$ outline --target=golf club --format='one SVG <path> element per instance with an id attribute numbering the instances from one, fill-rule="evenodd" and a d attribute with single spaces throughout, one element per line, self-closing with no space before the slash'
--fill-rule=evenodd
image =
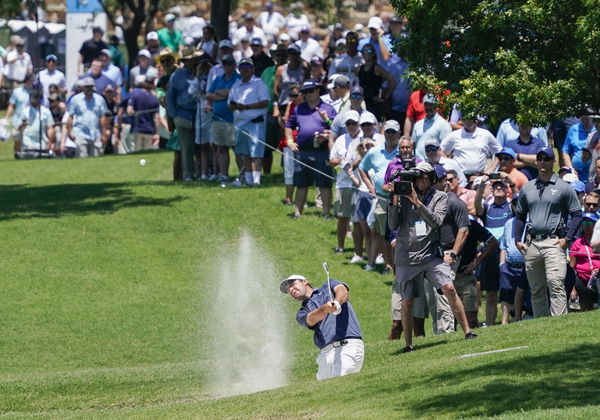
<path id="1" fill-rule="evenodd" d="M 327 262 L 323 262 L 322 265 L 326 273 L 327 277 L 328 289 L 330 300 L 336 304 L 337 309 L 334 313 L 334 315 L 338 315 L 341 311 L 341 307 L 338 302 L 335 302 L 334 299 L 331 289 L 330 278 L 330 274 Z"/>

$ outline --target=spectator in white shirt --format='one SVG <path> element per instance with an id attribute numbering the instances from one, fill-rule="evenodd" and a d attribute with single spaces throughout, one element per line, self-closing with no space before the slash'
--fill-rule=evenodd
<path id="1" fill-rule="evenodd" d="M 236 30 L 233 40 L 233 44 L 237 46 L 241 43 L 242 39 L 247 39 L 249 40 L 253 38 L 258 37 L 263 41 L 263 45 L 267 45 L 267 41 L 265 33 L 262 29 L 255 25 L 254 16 L 250 13 L 246 13 L 244 16 L 244 25 Z"/>
<path id="2" fill-rule="evenodd" d="M 310 23 L 306 15 L 302 13 L 303 4 L 299 2 L 292 5 L 292 12 L 286 18 L 286 26 L 288 34 L 293 38 L 296 39 L 298 38 L 300 30 L 304 27 L 309 25 Z"/>
<path id="3" fill-rule="evenodd" d="M 277 35 L 280 31 L 286 24 L 286 20 L 281 13 L 274 10 L 274 3 L 270 1 L 265 4 L 265 11 L 261 12 L 257 19 L 258 23 L 265 33 L 269 40 L 275 40 Z"/>
<path id="4" fill-rule="evenodd" d="M 323 57 L 323 52 L 321 47 L 319 43 L 314 39 L 310 35 L 310 29 L 307 25 L 300 30 L 299 40 L 294 43 L 299 46 L 301 50 L 301 56 L 304 61 L 310 62 L 312 58 L 316 56 L 322 59 Z"/>
<path id="5" fill-rule="evenodd" d="M 42 104 L 47 107 L 50 105 L 48 99 L 49 95 L 49 85 L 57 85 L 59 88 L 59 93 L 64 97 L 67 93 L 65 77 L 64 73 L 57 69 L 57 63 L 58 59 L 56 55 L 50 54 L 45 57 L 46 68 L 38 73 L 38 77 L 43 90 L 43 99 Z"/>
<path id="6" fill-rule="evenodd" d="M 8 52 L 4 58 L 5 63 L 3 72 L 6 83 L 7 81 L 11 88 L 24 81 L 26 74 L 33 74 L 33 67 L 30 55 L 25 50 L 25 44 L 23 38 L 16 36 L 11 39 L 14 48 Z"/>

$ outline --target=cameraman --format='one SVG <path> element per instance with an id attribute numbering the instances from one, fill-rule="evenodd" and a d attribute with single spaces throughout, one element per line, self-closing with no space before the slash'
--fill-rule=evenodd
<path id="1" fill-rule="evenodd" d="M 476 337 L 469 327 L 463 306 L 454 288 L 452 279 L 454 275 L 450 266 L 439 256 L 440 230 L 447 211 L 448 198 L 446 193 L 435 190 L 431 187 L 435 177 L 434 169 L 429 163 L 421 162 L 411 171 L 410 192 L 400 196 L 394 195 L 388 213 L 390 229 L 397 229 L 397 238 L 395 255 L 396 273 L 396 286 L 403 300 L 402 311 L 402 322 L 406 346 L 402 351 L 407 352 L 412 351 L 412 322 L 411 311 L 415 294 L 415 285 L 420 276 L 424 275 L 433 287 L 445 295 L 465 334 L 465 339 L 471 339 Z M 401 175 L 405 179 L 410 177 Z"/>

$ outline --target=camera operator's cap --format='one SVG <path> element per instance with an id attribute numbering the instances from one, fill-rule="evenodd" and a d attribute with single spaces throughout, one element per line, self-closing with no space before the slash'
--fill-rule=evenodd
<path id="1" fill-rule="evenodd" d="M 319 88 L 319 84 L 318 84 L 314 81 L 316 80 L 311 79 L 304 81 L 304 82 L 301 88 L 300 87 L 300 92 L 308 91 L 313 89 L 317 89 Z"/>
<path id="2" fill-rule="evenodd" d="M 577 193 L 581 193 L 585 192 L 585 185 L 582 181 L 578 180 L 571 182 L 571 186 L 575 191 Z"/>
<path id="3" fill-rule="evenodd" d="M 235 64 L 235 59 L 232 54 L 228 54 L 221 57 L 221 63 L 223 64 L 232 65 L 230 64 Z"/>
<path id="4" fill-rule="evenodd" d="M 370 18 L 367 25 L 369 29 L 380 29 L 383 27 L 383 23 L 381 19 L 379 17 L 375 16 Z"/>
<path id="5" fill-rule="evenodd" d="M 599 219 L 597 214 L 592 212 L 587 212 L 582 215 L 582 219 L 587 219 L 593 221 L 593 222 L 597 222 Z"/>
<path id="6" fill-rule="evenodd" d="M 497 156 L 505 155 L 509 156 L 513 159 L 517 158 L 516 157 L 516 154 L 513 149 L 508 147 L 504 147 L 501 151 L 496 153 L 495 156 L 499 157 Z"/>
<path id="7" fill-rule="evenodd" d="M 112 58 L 112 54 L 109 49 L 103 49 L 100 51 L 100 55 L 106 55 L 107 57 Z"/>
<path id="8" fill-rule="evenodd" d="M 45 60 L 46 62 L 51 61 L 57 62 L 58 60 L 57 56 L 54 54 L 48 54 L 45 58 Z"/>
<path id="9" fill-rule="evenodd" d="M 146 49 L 142 49 L 137 53 L 138 57 L 144 57 L 148 59 L 151 59 L 152 57 L 150 52 Z"/>
<path id="10" fill-rule="evenodd" d="M 254 67 L 254 62 L 249 58 L 243 58 L 239 61 L 238 66 L 241 69 L 247 68 Z"/>
<path id="11" fill-rule="evenodd" d="M 378 122 L 376 116 L 372 113 L 368 111 L 363 111 L 360 115 L 359 124 L 378 124 Z"/>
<path id="12" fill-rule="evenodd" d="M 384 132 L 390 130 L 392 130 L 396 132 L 400 132 L 400 124 L 395 120 L 387 120 L 385 123 L 383 128 Z"/>
<path id="13" fill-rule="evenodd" d="M 419 162 L 415 167 L 415 169 L 421 172 L 426 174 L 435 173 L 435 170 L 432 165 L 428 163 L 423 161 L 424 162 Z"/>
<path id="14" fill-rule="evenodd" d="M 350 88 L 350 80 L 347 76 L 343 75 L 339 75 L 335 80 L 333 84 L 334 84 L 334 87 L 337 87 Z"/>
<path id="15" fill-rule="evenodd" d="M 544 146 L 537 151 L 536 156 L 541 155 L 539 154 L 544 154 L 552 159 L 555 159 L 555 155 L 553 150 L 551 147 L 545 146 Z"/>
<path id="16" fill-rule="evenodd" d="M 261 38 L 259 37 L 253 37 L 250 41 L 250 45 L 253 46 L 263 46 L 263 42 Z"/>
<path id="17" fill-rule="evenodd" d="M 230 39 L 224 39 L 219 42 L 219 48 L 228 48 L 233 49 L 233 45 Z"/>
<path id="18" fill-rule="evenodd" d="M 423 97 L 423 101 L 424 105 L 426 103 L 435 105 L 437 103 L 437 99 L 434 94 L 428 93 Z"/>
<path id="19" fill-rule="evenodd" d="M 437 180 L 440 180 L 446 177 L 447 173 L 446 169 L 442 165 L 438 164 L 435 164 L 434 167 L 435 176 Z"/>
<path id="20" fill-rule="evenodd" d="M 578 176 L 572 173 L 566 173 L 562 178 L 564 182 L 572 183 L 579 180 Z"/>
<path id="21" fill-rule="evenodd" d="M 344 114 L 344 124 L 345 124 L 350 121 L 354 121 L 354 122 L 358 123 L 360 116 L 358 112 L 354 110 L 347 110 Z"/>
<path id="22" fill-rule="evenodd" d="M 92 77 L 88 76 L 81 79 L 81 86 L 84 87 L 95 87 L 94 79 Z"/>
<path id="23" fill-rule="evenodd" d="M 150 31 L 146 36 L 146 40 L 150 41 L 151 40 L 159 40 L 158 33 L 155 31 Z"/>
<path id="24" fill-rule="evenodd" d="M 176 16 L 174 14 L 170 13 L 169 12 L 166 16 L 165 14 L 165 21 L 168 22 L 172 22 L 176 20 Z"/>
<path id="25" fill-rule="evenodd" d="M 296 274 L 292 274 L 287 278 L 281 281 L 279 287 L 280 291 L 284 294 L 287 294 L 289 286 L 294 283 L 295 280 L 307 280 L 304 276 Z"/>
<path id="26" fill-rule="evenodd" d="M 424 141 L 424 147 L 431 146 L 435 146 L 439 148 L 440 146 L 439 141 L 438 143 L 437 139 L 431 137 Z"/>

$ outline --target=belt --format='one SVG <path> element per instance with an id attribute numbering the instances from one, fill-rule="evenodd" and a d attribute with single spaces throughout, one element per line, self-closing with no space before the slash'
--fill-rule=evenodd
<path id="1" fill-rule="evenodd" d="M 342 347 L 347 344 L 352 340 L 362 340 L 362 338 L 358 337 L 350 337 L 341 340 L 332 342 L 321 349 L 322 351 L 331 349 L 332 348 L 337 348 Z"/>
<path id="2" fill-rule="evenodd" d="M 538 234 L 536 235 L 531 235 L 532 240 L 537 240 L 554 239 L 558 239 L 560 238 L 556 235 L 546 234 Z"/>
<path id="3" fill-rule="evenodd" d="M 510 266 L 516 268 L 522 268 L 526 265 L 524 263 L 520 263 L 516 262 L 517 263 L 505 262 Z"/>

